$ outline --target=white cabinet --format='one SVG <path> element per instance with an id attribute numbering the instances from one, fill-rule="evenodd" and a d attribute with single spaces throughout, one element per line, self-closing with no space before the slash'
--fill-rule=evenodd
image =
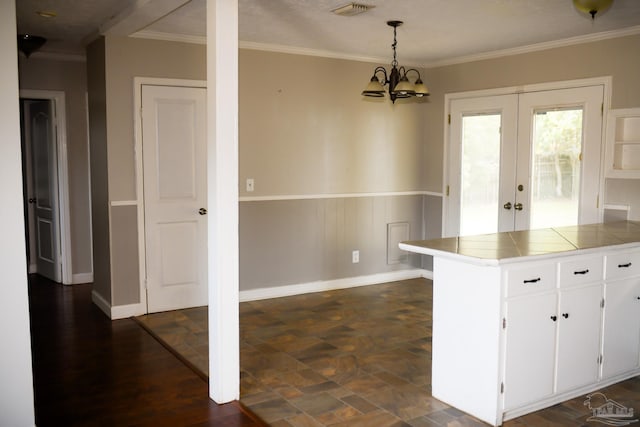
<path id="1" fill-rule="evenodd" d="M 538 400 L 553 394 L 556 345 L 557 305 L 557 297 L 555 292 L 545 293 L 514 298 L 506 303 L 506 330 L 505 389 L 505 409 L 512 409 Z"/>
<path id="2" fill-rule="evenodd" d="M 562 261 L 530 265 L 515 265 L 506 269 L 506 297 L 503 325 L 506 340 L 504 382 L 504 410 L 517 408 L 578 387 L 593 383 L 598 380 L 600 358 L 603 262 L 602 256 L 589 257 L 577 256 Z"/>
<path id="3" fill-rule="evenodd" d="M 640 247 L 635 242 L 621 247 L 592 248 L 576 252 L 570 251 L 542 257 L 532 256 L 491 261 L 476 260 L 469 256 L 443 256 L 443 252 L 434 249 L 432 374 L 432 396 L 497 427 L 503 422 L 586 394 L 640 374 Z"/>
<path id="4" fill-rule="evenodd" d="M 632 108 L 628 109 L 616 109 L 609 112 L 607 124 L 606 149 L 605 161 L 607 178 L 617 178 L 640 179 L 640 108 Z"/>
<path id="5" fill-rule="evenodd" d="M 607 257 L 606 267 L 605 298 L 605 308 L 603 342 L 603 357 L 602 378 L 606 379 L 637 370 L 640 366 L 640 251 L 636 250 L 614 254 Z"/>
<path id="6" fill-rule="evenodd" d="M 582 386 L 593 383 L 598 380 L 599 370 L 601 327 L 601 318 L 602 283 L 584 287 L 568 289 L 560 291 L 560 297 L 558 315 L 558 340 L 556 382 L 555 393 L 561 393 Z"/>

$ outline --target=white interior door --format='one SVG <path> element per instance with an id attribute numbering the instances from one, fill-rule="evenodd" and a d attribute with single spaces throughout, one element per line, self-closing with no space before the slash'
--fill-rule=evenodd
<path id="1" fill-rule="evenodd" d="M 148 313 L 207 305 L 207 249 L 206 152 L 206 88 L 142 85 L 142 117 L 146 264 Z"/>
<path id="2" fill-rule="evenodd" d="M 62 281 L 62 269 L 60 249 L 60 222 L 58 204 L 58 177 L 56 147 L 55 117 L 54 104 L 51 100 L 30 100 L 25 102 L 25 135 L 30 141 L 32 160 L 33 181 L 30 189 L 33 193 L 27 195 L 33 218 L 34 255 L 37 273 L 59 283 Z"/>
<path id="3" fill-rule="evenodd" d="M 603 86 L 587 87 L 482 97 L 453 99 L 450 103 L 449 156 L 448 172 L 449 196 L 445 202 L 444 236 L 473 235 L 534 228 L 545 228 L 598 222 L 600 217 L 598 202 L 600 180 Z"/>

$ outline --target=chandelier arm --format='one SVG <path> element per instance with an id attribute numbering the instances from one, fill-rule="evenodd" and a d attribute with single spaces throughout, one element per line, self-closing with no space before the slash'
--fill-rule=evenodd
<path id="1" fill-rule="evenodd" d="M 404 76 L 408 75 L 409 72 L 414 71 L 417 73 L 419 79 L 421 80 L 421 76 L 419 71 L 417 69 L 413 68 L 409 69 L 408 69 L 404 72 Z M 403 68 L 405 67 L 400 67 Z"/>
<path id="2" fill-rule="evenodd" d="M 383 85 L 388 84 L 388 76 L 387 72 L 385 68 L 381 66 L 377 66 L 374 71 L 374 75 L 376 75 L 380 72 L 383 74 L 384 78 L 384 79 L 382 82 Z"/>

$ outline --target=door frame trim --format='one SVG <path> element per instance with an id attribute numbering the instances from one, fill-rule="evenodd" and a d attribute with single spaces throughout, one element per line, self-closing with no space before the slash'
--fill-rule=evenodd
<path id="1" fill-rule="evenodd" d="M 128 201 L 127 204 L 135 204 L 137 208 L 138 238 L 139 270 L 139 280 L 140 306 L 138 311 L 144 314 L 148 313 L 146 285 L 147 279 L 145 226 L 144 215 L 143 149 L 142 130 L 142 87 L 146 85 L 151 86 L 161 86 L 184 87 L 207 88 L 207 80 L 197 80 L 143 77 L 134 77 L 133 85 L 134 93 L 134 147 L 135 163 L 136 197 L 135 201 Z"/>
<path id="2" fill-rule="evenodd" d="M 70 228 L 69 205 L 68 172 L 67 137 L 66 122 L 66 112 L 65 91 L 40 90 L 22 89 L 19 92 L 20 99 L 43 99 L 53 101 L 55 108 L 55 118 L 56 134 L 55 149 L 57 158 L 58 192 L 58 210 L 60 247 L 61 279 L 63 284 L 68 285 L 73 283 L 72 266 L 72 258 Z"/>
<path id="3" fill-rule="evenodd" d="M 591 78 L 531 84 L 525 85 L 451 93 L 445 93 L 444 102 L 443 127 L 444 125 L 442 192 L 444 196 L 442 206 L 442 220 L 441 235 L 445 236 L 447 225 L 447 219 L 450 209 L 447 189 L 449 185 L 449 174 L 450 126 L 448 122 L 452 100 L 489 96 L 514 94 L 585 87 L 603 85 L 603 101 L 600 158 L 600 171 L 598 191 L 600 200 L 599 205 L 600 215 L 601 217 L 604 209 L 604 168 L 605 138 L 608 112 L 611 106 L 612 75 Z"/>

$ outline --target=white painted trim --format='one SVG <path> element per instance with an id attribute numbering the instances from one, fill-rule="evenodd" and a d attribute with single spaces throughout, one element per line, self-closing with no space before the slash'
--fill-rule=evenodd
<path id="1" fill-rule="evenodd" d="M 426 68 L 432 68 L 458 64 L 504 57 L 570 46 L 600 41 L 610 39 L 640 34 L 640 25 L 618 30 L 607 31 L 579 36 L 558 40 L 534 44 L 530 45 L 484 53 L 475 54 L 429 62 L 422 66 Z"/>
<path id="2" fill-rule="evenodd" d="M 606 120 L 610 109 L 612 82 L 612 76 L 597 77 L 526 85 L 452 93 L 445 94 L 444 105 L 444 111 L 443 172 L 443 194 L 446 194 L 446 188 L 449 183 L 449 165 L 448 152 L 451 145 L 449 140 L 450 136 L 450 126 L 447 119 L 450 113 L 452 100 L 470 98 L 511 94 L 516 94 L 541 91 L 557 90 L 593 86 L 603 86 L 603 110 L 601 136 L 601 162 L 599 174 L 599 188 L 600 200 L 604 200 L 605 182 L 604 153 L 606 142 Z M 446 237 L 447 223 L 450 199 L 446 195 L 443 200 L 441 234 Z M 599 209 L 599 217 L 601 222 L 604 214 L 604 204 L 601 203 Z M 640 26 L 638 26 L 638 32 L 640 32 Z"/>
<path id="3" fill-rule="evenodd" d="M 119 206 L 136 206 L 138 205 L 138 201 L 136 200 L 125 200 L 123 201 L 111 201 L 110 204 L 112 207 Z"/>
<path id="4" fill-rule="evenodd" d="M 89 103 L 88 92 L 85 92 L 85 99 L 86 129 L 86 139 L 87 161 L 87 173 L 88 195 L 88 204 L 89 236 L 90 269 L 91 277 L 91 282 L 93 282 L 94 268 L 93 232 L 92 217 L 92 186 L 91 163 L 90 135 L 89 114 Z"/>
<path id="5" fill-rule="evenodd" d="M 132 38 L 136 38 L 156 40 L 188 43 L 206 45 L 206 36 L 191 35 L 183 34 L 178 34 L 155 31 L 147 30 L 142 30 L 128 36 Z"/>
<path id="6" fill-rule="evenodd" d="M 146 306 L 141 303 L 125 305 L 113 306 L 108 302 L 98 293 L 94 290 L 91 295 L 92 299 L 92 302 L 112 320 L 127 318 L 146 314 Z"/>
<path id="7" fill-rule="evenodd" d="M 93 272 L 89 272 L 85 273 L 81 273 L 73 274 L 72 277 L 72 284 L 80 284 L 93 283 L 94 277 L 94 276 Z"/>
<path id="8" fill-rule="evenodd" d="M 92 290 L 91 297 L 93 303 L 110 318 L 111 318 L 111 306 L 96 290 Z"/>
<path id="9" fill-rule="evenodd" d="M 56 153 L 58 180 L 58 210 L 60 249 L 61 275 L 61 280 L 63 284 L 72 284 L 72 259 L 69 210 L 68 165 L 66 119 L 65 91 L 35 90 L 24 89 L 20 91 L 20 98 L 43 99 L 51 100 L 54 104 L 55 108 L 56 138 Z"/>
<path id="10" fill-rule="evenodd" d="M 208 83 L 204 80 L 170 79 L 168 78 L 134 77 L 133 85 L 134 99 L 134 147 L 135 169 L 136 191 L 136 200 L 120 201 L 111 201 L 111 206 L 137 206 L 138 243 L 139 285 L 139 293 L 140 303 L 144 308 L 144 314 L 148 312 L 147 305 L 146 280 L 146 252 L 145 233 L 144 210 L 143 161 L 142 116 L 141 112 L 142 104 L 142 85 L 165 86 L 190 87 L 199 87 L 206 88 Z"/>
<path id="11" fill-rule="evenodd" d="M 421 63 L 405 64 L 405 65 L 423 68 L 432 68 L 484 60 L 492 59 L 569 46 L 640 34 L 640 26 L 635 26 L 622 29 L 590 34 L 513 48 L 456 57 Z M 254 42 L 240 41 L 239 48 L 245 49 L 330 58 L 372 63 L 388 63 L 388 57 L 373 57 L 361 55 L 355 55 L 332 51 Z M 199 44 L 206 44 L 206 37 L 194 35 L 175 34 L 142 30 L 131 35 L 131 37 Z"/>
<path id="12" fill-rule="evenodd" d="M 240 291 L 240 302 L 244 302 L 319 292 L 357 287 L 410 279 L 423 277 L 421 278 L 433 279 L 433 272 L 425 269 L 412 269 L 410 270 L 402 270 L 384 273 L 353 277 L 324 281 L 320 281 L 289 285 L 271 287 Z"/>
<path id="13" fill-rule="evenodd" d="M 115 306 L 111 306 L 111 313 L 110 318 L 113 320 L 127 318 L 141 315 L 146 314 L 146 304 L 138 303 L 134 304 Z"/>
<path id="14" fill-rule="evenodd" d="M 399 192 L 388 192 L 366 193 L 347 193 L 325 194 L 292 195 L 280 195 L 239 197 L 239 202 L 269 201 L 292 200 L 321 199 L 348 198 L 377 197 L 425 195 L 439 197 L 443 197 L 442 193 L 427 191 L 401 191 Z"/>
<path id="15" fill-rule="evenodd" d="M 66 61 L 79 62 L 86 62 L 86 56 L 83 54 L 62 53 L 56 52 L 41 51 L 37 51 L 30 55 L 30 59 L 31 58 L 47 60 Z"/>

